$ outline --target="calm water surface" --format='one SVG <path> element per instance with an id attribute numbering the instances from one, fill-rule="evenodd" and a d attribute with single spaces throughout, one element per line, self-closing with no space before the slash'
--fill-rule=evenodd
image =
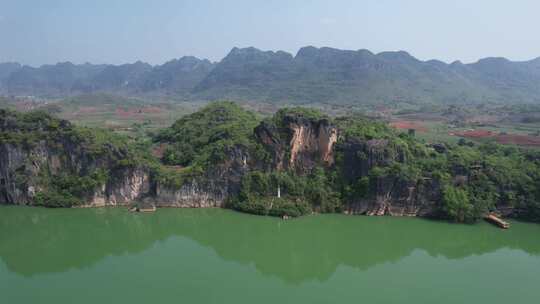
<path id="1" fill-rule="evenodd" d="M 0 207 L 0 303 L 307 303 L 537 303 L 540 296 L 540 225 L 514 222 L 510 230 L 504 231 L 484 223 L 473 225 L 459 225 L 416 219 L 380 217 L 350 217 L 339 215 L 317 215 L 289 221 L 247 215 L 219 209 L 162 209 L 153 214 L 132 214 L 123 209 L 49 209 L 14 207 Z"/>

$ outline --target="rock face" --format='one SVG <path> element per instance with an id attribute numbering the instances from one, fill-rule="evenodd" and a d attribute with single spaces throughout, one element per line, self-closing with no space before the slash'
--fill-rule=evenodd
<path id="1" fill-rule="evenodd" d="M 40 179 L 43 174 L 49 174 L 53 175 L 67 172 L 75 174 L 83 174 L 97 168 L 105 167 L 110 165 L 107 159 L 94 159 L 90 157 L 69 141 L 64 142 L 58 147 L 51 147 L 44 140 L 29 149 L 22 146 L 5 143 L 0 144 L 0 201 L 9 204 L 19 204 L 24 205 L 31 204 L 34 197 L 43 187 Z M 121 169 L 115 171 L 109 182 L 97 187 L 94 193 L 89 193 L 83 197 L 82 207 L 90 207 L 126 205 L 142 196 L 150 190 L 149 176 L 147 172 L 137 169 Z"/>
<path id="2" fill-rule="evenodd" d="M 68 132 L 29 144 L 7 141 L 0 143 L 0 203 L 27 205 L 36 203 L 36 196 L 50 187 L 51 180 L 63 174 L 77 177 L 88 176 L 99 170 L 107 170 L 107 178 L 83 193 L 77 193 L 82 202 L 79 207 L 121 206 L 139 203 L 162 207 L 224 207 L 228 199 L 239 194 L 243 176 L 252 170 L 267 171 L 291 170 L 300 175 L 309 175 L 318 167 L 341 170 L 340 175 L 352 183 L 366 177 L 370 176 L 367 194 L 361 197 L 353 197 L 345 207 L 345 211 L 355 214 L 408 216 L 423 216 L 435 214 L 440 196 L 440 185 L 428 177 L 415 182 L 405 181 L 396 176 L 389 175 L 373 178 L 371 175 L 375 167 L 385 167 L 396 162 L 401 163 L 406 162 L 406 153 L 389 141 L 383 139 L 365 140 L 353 138 L 340 139 L 338 129 L 328 119 L 297 110 L 278 112 L 274 119 L 265 121 L 255 128 L 255 138 L 265 147 L 271 161 L 263 161 L 251 155 L 252 151 L 241 145 L 228 148 L 222 161 L 206 170 L 203 174 L 185 178 L 181 184 L 170 184 L 158 178 L 147 169 L 136 165 L 121 166 L 119 161 L 127 157 L 126 151 L 107 143 L 101 147 L 106 153 L 95 153 L 84 141 L 73 139 Z M 7 118 L 1 127 L 17 135 L 16 130 L 9 125 L 14 123 Z M 69 122 L 60 121 L 61 127 L 71 131 Z M 44 177 L 49 178 L 48 183 L 43 181 Z"/>
<path id="3" fill-rule="evenodd" d="M 327 167 L 331 166 L 334 162 L 334 146 L 337 141 L 338 135 L 337 127 L 331 125 L 327 119 L 313 120 L 297 115 L 286 115 L 280 123 L 281 127 L 276 126 L 275 124 L 261 123 L 255 130 L 256 135 L 265 146 L 272 156 L 273 160 L 273 169 L 279 170 L 292 169 L 300 173 L 305 173 L 311 171 L 316 165 L 321 164 Z"/>
<path id="4" fill-rule="evenodd" d="M 222 207 L 230 192 L 237 192 L 242 172 L 247 166 L 245 155 L 239 155 L 240 158 L 233 158 L 228 164 L 212 170 L 210 179 L 202 183 L 197 180 L 189 181 L 177 189 L 169 187 L 152 180 L 147 171 L 139 168 L 122 170 L 115 172 L 114 177 L 108 182 L 96 188 L 94 192 L 87 195 L 80 207 L 95 207 L 128 205 L 140 200 L 154 204 L 159 207 Z M 54 173 L 66 170 L 74 170 L 74 173 L 87 171 L 99 165 L 99 161 L 90 161 L 79 155 L 73 154 L 68 159 L 63 152 L 53 151 L 43 143 L 26 152 L 23 148 L 5 144 L 0 144 L 0 179 L 1 183 L 0 192 L 0 203 L 25 205 L 31 204 L 34 197 L 42 188 L 39 181 L 40 170 L 49 170 Z M 19 179 L 23 176 L 26 180 L 23 188 Z"/>
<path id="5" fill-rule="evenodd" d="M 139 169 L 134 169 L 121 172 L 120 176 L 111 182 L 105 185 L 105 193 L 106 195 L 104 200 L 106 205 L 127 205 L 149 193 L 151 185 L 149 175 L 145 170 Z"/>
<path id="6" fill-rule="evenodd" d="M 159 207 L 222 207 L 229 195 L 238 193 L 241 177 L 248 168 L 248 155 L 241 149 L 232 149 L 229 154 L 230 158 L 227 162 L 210 170 L 203 179 L 195 179 L 188 181 L 178 188 L 165 185 L 153 180 L 145 169 L 140 168 L 116 170 L 109 181 L 97 187 L 93 193 L 88 193 L 79 207 L 95 207 L 128 205 L 138 201 L 142 201 L 153 204 Z M 0 144 L 0 202 L 10 204 L 28 205 L 33 203 L 33 199 L 38 192 L 43 190 L 38 177 L 45 171 L 49 171 L 53 174 L 64 171 L 69 171 L 76 174 L 89 171 L 100 166 L 106 166 L 106 160 L 92 160 L 81 154 L 68 150 L 54 150 L 43 142 L 30 150 L 8 144 Z M 21 184 L 21 177 L 26 180 Z"/>
<path id="7" fill-rule="evenodd" d="M 3 155 L 0 159 L 0 201 L 13 204 L 15 203 L 26 204 L 29 200 L 29 198 L 33 196 L 36 190 L 35 186 L 30 183 L 26 189 L 22 189 L 16 186 L 17 173 L 22 174 L 20 173 L 26 174 L 35 172 L 36 168 L 35 166 L 28 168 L 22 166 L 27 156 L 21 149 L 7 144 L 0 144 L 0 155 Z"/>
<path id="8" fill-rule="evenodd" d="M 327 166 L 332 165 L 334 161 L 333 150 L 333 146 L 337 140 L 337 131 L 335 127 L 329 125 L 328 120 L 321 120 L 315 124 L 302 121 L 299 123 L 291 122 L 289 126 L 293 132 L 290 144 L 291 153 L 289 163 L 292 168 L 297 168 L 310 167 L 313 165 L 310 163 L 313 159 L 313 153 L 317 156 L 318 160 L 322 161 Z"/>
<path id="9" fill-rule="evenodd" d="M 210 184 L 201 184 L 196 181 L 191 181 L 183 185 L 178 189 L 177 189 L 157 184 L 156 194 L 154 198 L 149 201 L 158 207 L 169 207 L 194 208 L 223 207 L 228 194 L 220 185 Z"/>
<path id="10" fill-rule="evenodd" d="M 0 143 L 0 201 L 9 204 L 32 204 L 37 193 L 43 190 L 42 174 L 54 175 L 62 173 L 84 176 L 100 168 L 108 168 L 110 177 L 103 184 L 97 185 L 93 191 L 84 195 L 81 207 L 119 206 L 140 203 L 163 207 L 223 207 L 228 199 L 240 192 L 242 176 L 253 170 L 292 170 L 301 175 L 310 174 L 315 167 L 322 166 L 330 169 L 339 167 L 343 177 L 352 182 L 368 176 L 375 167 L 383 167 L 395 162 L 406 162 L 406 154 L 387 140 L 362 140 L 352 138 L 338 141 L 339 131 L 328 119 L 311 117 L 294 112 L 276 116 L 279 120 L 262 122 L 254 131 L 257 138 L 271 157 L 270 163 L 261 163 L 251 155 L 246 147 L 236 146 L 225 151 L 226 158 L 218 165 L 211 167 L 201 176 L 189 178 L 180 185 L 170 185 L 153 177 L 147 169 L 136 167 L 119 167 L 110 158 L 113 154 L 122 160 L 123 152 L 111 146 L 108 156 L 96 157 L 68 138 L 57 139 L 54 143 L 41 141 L 31 147 L 6 143 Z M 436 204 L 440 199 L 440 187 L 436 181 L 426 178 L 414 183 L 404 181 L 390 175 L 370 180 L 368 196 L 355 198 L 344 210 L 352 214 L 418 216 L 432 215 L 436 210 Z M 341 157 L 340 164 L 335 163 L 337 152 Z"/>
<path id="11" fill-rule="evenodd" d="M 359 199 L 347 207 L 346 211 L 353 214 L 404 216 L 434 216 L 437 212 L 437 205 L 440 200 L 440 186 L 437 182 L 430 179 L 421 180 L 415 183 L 406 182 L 393 177 L 388 177 L 384 178 L 378 178 L 374 184 L 370 185 L 370 191 L 375 194 L 375 197 L 370 199 Z"/>
<path id="12" fill-rule="evenodd" d="M 248 152 L 242 147 L 233 147 L 227 151 L 227 157 L 226 161 L 219 165 L 208 170 L 204 176 L 200 178 L 195 178 L 186 182 L 179 187 L 174 187 L 157 182 L 155 184 L 155 191 L 144 201 L 160 207 L 182 207 L 193 208 L 216 207 L 224 207 L 226 200 L 231 196 L 239 193 L 242 176 L 256 165 L 251 159 Z"/>
<path id="13" fill-rule="evenodd" d="M 369 177 L 375 167 L 386 167 L 395 162 L 403 163 L 407 161 L 405 152 L 387 140 L 383 139 L 366 140 L 355 138 L 340 139 L 338 144 L 339 133 L 336 127 L 331 125 L 327 119 L 311 119 L 298 115 L 285 115 L 279 123 L 262 123 L 255 130 L 257 137 L 265 145 L 272 156 L 273 170 L 284 170 L 291 169 L 300 174 L 308 174 L 317 164 L 330 168 L 336 165 L 340 168 L 342 177 L 353 183 L 365 177 Z M 423 178 L 416 182 L 405 181 L 396 176 L 390 175 L 370 179 L 366 196 L 354 198 L 346 207 L 344 211 L 351 214 L 408 216 L 427 216 L 436 215 L 441 197 L 441 190 L 438 182 L 428 177 Z M 334 164 L 337 152 L 341 155 L 342 160 L 340 164 Z"/>
<path id="14" fill-rule="evenodd" d="M 367 198 L 358 198 L 346 208 L 346 212 L 353 214 L 408 216 L 426 216 L 435 215 L 437 208 L 437 203 L 441 198 L 441 190 L 438 182 L 427 177 L 413 183 L 402 180 L 398 177 L 390 175 L 391 176 L 377 177 L 369 185 Z M 402 163 L 406 161 L 405 153 L 397 147 L 393 146 L 386 140 L 368 140 L 351 139 L 342 143 L 336 148 L 343 153 L 343 176 L 350 181 L 355 181 L 368 176 L 373 168 L 380 166 L 384 167 L 395 161 Z"/>
<path id="15" fill-rule="evenodd" d="M 10 111 L 0 110 L 0 190 L 0 204 L 41 205 L 52 207 L 94 207 L 128 205 L 138 203 L 147 203 L 163 207 L 218 207 L 223 206 L 227 198 L 239 192 L 242 177 L 249 169 L 258 166 L 251 158 L 246 147 L 240 145 L 228 148 L 222 162 L 209 168 L 202 174 L 185 177 L 181 185 L 168 184 L 158 177 L 158 170 L 152 170 L 147 162 L 140 163 L 141 152 L 134 152 L 123 140 L 110 137 L 110 141 L 104 140 L 73 126 L 69 122 L 56 119 L 39 113 L 19 114 Z"/>
<path id="16" fill-rule="evenodd" d="M 395 161 L 405 162 L 405 155 L 401 150 L 391 147 L 389 142 L 383 139 L 363 140 L 352 138 L 341 144 L 336 148 L 343 152 L 344 161 L 345 163 L 343 173 L 346 178 L 350 180 L 354 180 L 368 175 L 369 171 L 376 166 L 386 166 Z"/>

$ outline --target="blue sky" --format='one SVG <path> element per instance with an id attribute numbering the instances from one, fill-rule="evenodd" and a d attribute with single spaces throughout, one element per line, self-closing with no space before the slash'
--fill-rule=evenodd
<path id="1" fill-rule="evenodd" d="M 359 0 L 355 1 L 291 0 L 286 1 L 238 0 L 219 1 L 165 0 L 148 1 L 136 0 L 95 0 L 91 1 L 65 0 L 0 0 L 0 62 L 13 61 L 34 65 L 64 61 L 102 63 L 124 63 L 142 60 L 156 65 L 188 54 L 215 61 L 221 59 L 235 46 L 241 47 L 252 46 L 265 50 L 284 50 L 295 54 L 300 47 L 308 45 L 333 47 L 345 49 L 368 49 L 374 52 L 390 50 L 404 50 L 421 59 L 438 59 L 448 62 L 459 60 L 469 63 L 488 56 L 502 56 L 514 60 L 527 60 L 540 56 L 540 0 L 400 0 Z"/>

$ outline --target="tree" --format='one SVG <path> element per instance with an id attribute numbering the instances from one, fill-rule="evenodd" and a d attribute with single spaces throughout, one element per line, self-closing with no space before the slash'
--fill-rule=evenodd
<path id="1" fill-rule="evenodd" d="M 468 194 L 466 190 L 452 186 L 445 186 L 443 190 L 443 209 L 447 216 L 454 220 L 458 222 L 468 222 L 474 219 L 473 209 L 474 209 L 470 202 Z"/>

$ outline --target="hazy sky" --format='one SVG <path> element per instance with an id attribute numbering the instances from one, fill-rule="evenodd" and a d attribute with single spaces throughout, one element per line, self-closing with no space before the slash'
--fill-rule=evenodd
<path id="1" fill-rule="evenodd" d="M 205 1 L 177 0 L 150 1 L 132 0 L 0 0 L 0 61 L 14 61 L 34 65 L 62 61 L 102 63 L 123 63 L 141 60 L 156 64 L 186 55 L 191 55 L 216 61 L 225 56 L 233 46 L 253 46 L 265 50 L 284 50 L 295 54 L 300 47 L 308 45 L 333 47 L 347 49 L 368 49 L 374 52 L 389 50 L 404 50 L 421 59 L 439 59 L 449 62 L 456 60 L 471 62 L 483 57 L 503 56 L 513 60 L 527 60 L 540 56 L 540 0 L 358 0 L 354 1 L 244 0 Z"/>

